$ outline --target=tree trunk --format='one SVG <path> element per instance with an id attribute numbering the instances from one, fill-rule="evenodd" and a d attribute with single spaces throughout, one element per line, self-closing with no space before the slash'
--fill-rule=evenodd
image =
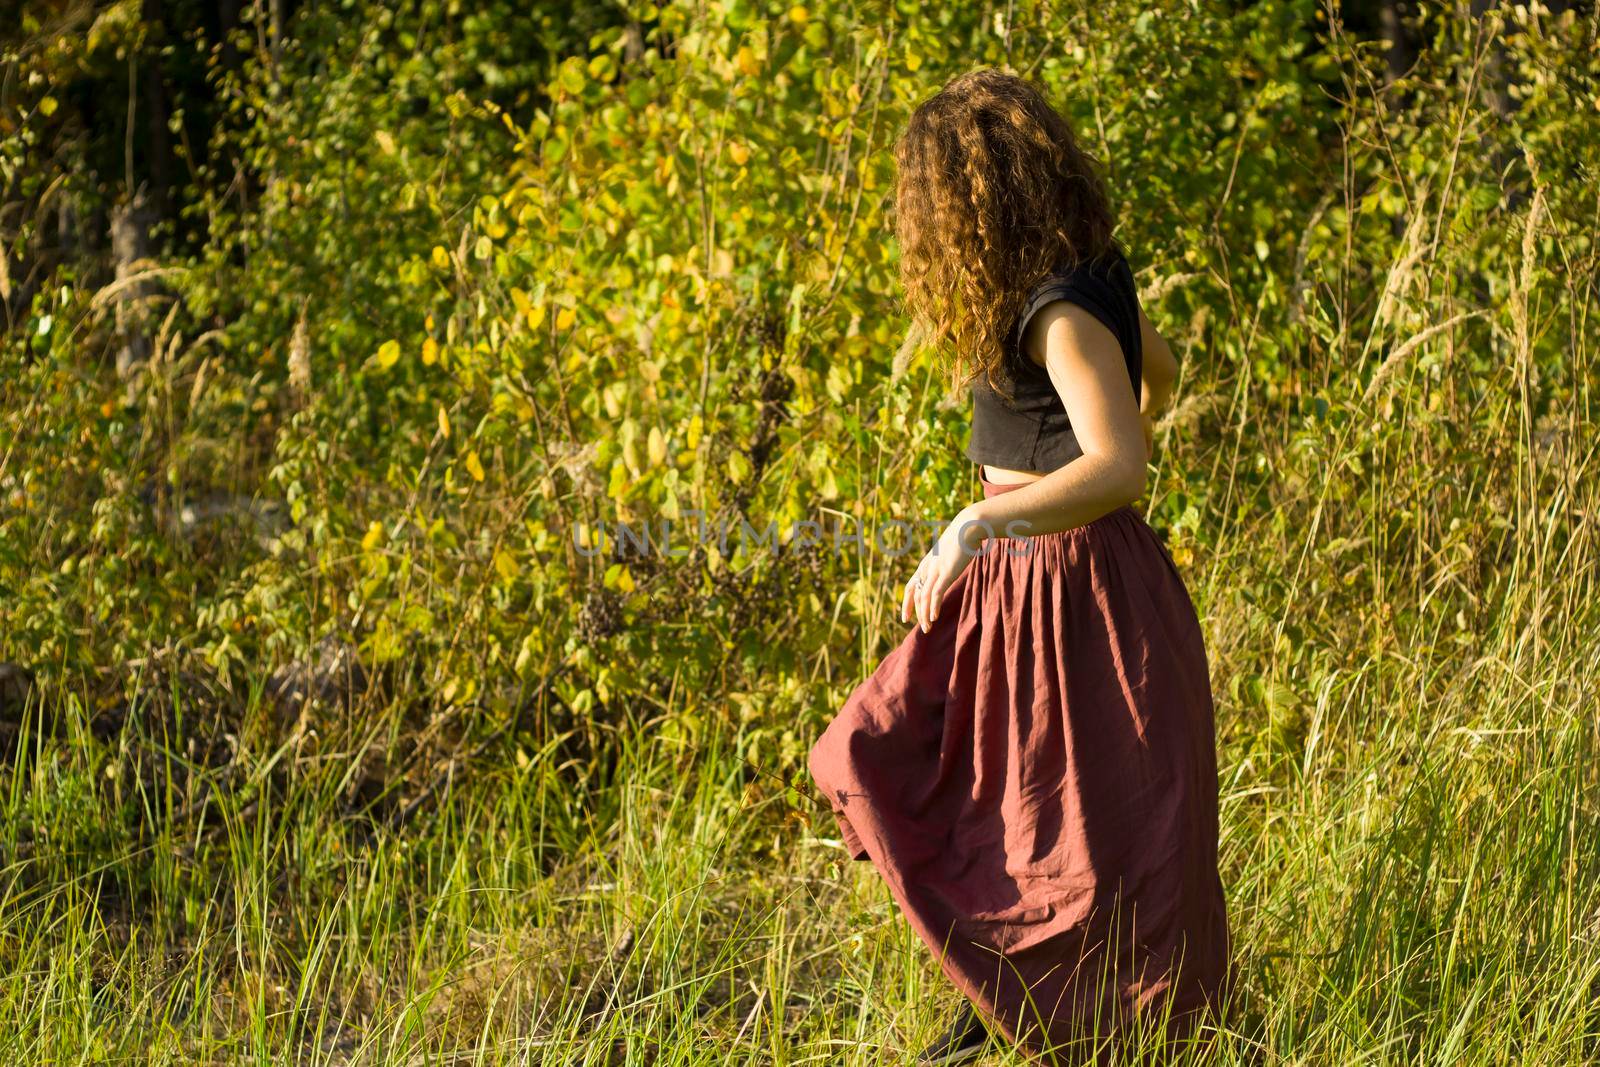
<path id="1" fill-rule="evenodd" d="M 144 191 L 140 190 L 114 208 L 110 224 L 112 250 L 117 288 L 115 303 L 115 325 L 121 344 L 116 357 L 116 366 L 119 377 L 127 379 L 150 358 L 152 347 L 149 328 L 148 302 L 159 290 L 151 280 L 128 282 L 141 271 L 148 268 L 152 252 L 151 231 L 154 215 Z"/>

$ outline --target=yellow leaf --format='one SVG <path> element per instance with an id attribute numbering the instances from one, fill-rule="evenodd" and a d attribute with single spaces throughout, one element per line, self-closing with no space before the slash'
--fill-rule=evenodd
<path id="1" fill-rule="evenodd" d="M 362 550 L 370 552 L 377 548 L 384 541 L 384 529 L 380 521 L 374 520 L 370 524 L 368 529 L 362 539 L 361 544 Z"/>
<path id="2" fill-rule="evenodd" d="M 433 265 L 442 270 L 449 269 L 450 265 L 450 257 L 448 252 L 443 246 L 435 245 L 432 250 L 431 255 Z"/>
<path id="3" fill-rule="evenodd" d="M 616 583 L 617 590 L 625 594 L 632 592 L 635 588 L 635 584 L 628 568 L 623 567 L 617 576 Z"/>
<path id="4" fill-rule="evenodd" d="M 736 62 L 741 72 L 748 77 L 755 77 L 760 71 L 760 64 L 753 51 L 747 46 L 741 46 L 736 55 Z"/>
<path id="5" fill-rule="evenodd" d="M 809 18 L 809 11 L 804 5 L 794 5 L 790 10 L 788 14 L 791 21 L 797 24 L 803 24 L 807 22 Z"/>
<path id="6" fill-rule="evenodd" d="M 441 406 L 438 411 L 438 425 L 440 434 L 448 440 L 451 432 L 450 422 L 447 414 L 445 408 Z"/>
<path id="7" fill-rule="evenodd" d="M 532 307 L 527 315 L 527 322 L 530 330 L 536 330 L 543 323 L 546 313 L 546 309 L 541 305 L 536 305 Z"/>
<path id="8" fill-rule="evenodd" d="M 922 56 L 908 47 L 905 54 L 905 63 L 906 69 L 910 72 L 914 72 L 918 70 L 922 63 Z"/>
<path id="9" fill-rule="evenodd" d="M 387 370 L 393 367 L 398 360 L 402 350 L 397 340 L 392 339 L 383 343 L 377 351 L 376 356 L 377 363 L 381 369 Z"/>
<path id="10" fill-rule="evenodd" d="M 421 354 L 422 362 L 426 365 L 432 365 L 438 360 L 438 344 L 432 337 L 424 338 L 422 345 Z"/>
<path id="11" fill-rule="evenodd" d="M 485 472 L 476 450 L 468 452 L 464 461 L 465 467 L 473 479 L 480 482 L 484 480 Z"/>
<path id="12" fill-rule="evenodd" d="M 394 139 L 387 131 L 379 130 L 374 133 L 374 139 L 383 153 L 387 155 L 391 155 L 395 154 L 396 146 Z"/>
<path id="13" fill-rule="evenodd" d="M 58 106 L 57 100 L 52 96 L 47 95 L 39 100 L 39 109 L 44 116 L 48 117 L 54 114 Z"/>
<path id="14" fill-rule="evenodd" d="M 519 572 L 519 567 L 511 555 L 503 550 L 495 552 L 494 565 L 496 571 L 504 581 L 509 582 L 516 578 Z"/>
<path id="15" fill-rule="evenodd" d="M 652 427 L 648 437 L 647 450 L 651 466 L 659 466 L 665 461 L 667 453 L 666 440 L 659 427 Z"/>
<path id="16" fill-rule="evenodd" d="M 520 288 L 516 287 L 512 287 L 510 293 L 513 303 L 517 310 L 526 316 L 531 312 L 531 302 L 528 294 Z"/>
<path id="17" fill-rule="evenodd" d="M 729 146 L 728 151 L 730 157 L 736 165 L 741 166 L 745 165 L 749 158 L 750 154 L 749 150 L 746 146 L 739 142 L 732 142 Z"/>
<path id="18" fill-rule="evenodd" d="M 576 315 L 575 309 L 569 308 L 561 308 L 556 317 L 555 324 L 557 331 L 564 331 L 570 328 L 575 321 Z"/>
<path id="19" fill-rule="evenodd" d="M 578 57 L 570 57 L 561 64 L 559 71 L 559 85 L 572 95 L 580 95 L 584 90 L 587 81 L 584 63 Z"/>

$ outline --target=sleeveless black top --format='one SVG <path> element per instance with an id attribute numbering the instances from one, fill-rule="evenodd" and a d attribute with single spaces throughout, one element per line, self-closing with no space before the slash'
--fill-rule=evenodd
<path id="1" fill-rule="evenodd" d="M 973 404 L 972 427 L 966 455 L 973 462 L 1011 470 L 1051 472 L 1083 454 L 1069 423 L 1065 407 L 1046 370 L 1027 357 L 1020 344 L 1030 321 L 1039 310 L 1055 300 L 1066 300 L 1082 306 L 1106 326 L 1120 343 L 1137 404 L 1141 388 L 1142 350 L 1137 291 L 1129 265 L 1120 250 L 1115 248 L 1095 260 L 1055 269 L 1033 288 L 1007 338 L 1006 366 L 1012 381 L 1013 398 L 1010 405 L 979 376 L 971 385 Z"/>

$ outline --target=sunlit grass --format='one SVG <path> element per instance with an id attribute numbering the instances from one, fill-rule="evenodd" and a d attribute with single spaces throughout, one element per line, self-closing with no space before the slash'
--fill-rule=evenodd
<path id="1" fill-rule="evenodd" d="M 901 1060 L 942 1025 L 956 998 L 891 904 L 871 865 L 847 863 L 818 812 L 749 772 L 732 730 L 680 744 L 644 728 L 625 734 L 603 796 L 580 797 L 555 759 L 533 756 L 499 778 L 460 785 L 414 833 L 370 837 L 329 814 L 334 767 L 297 776 L 281 797 L 266 792 L 251 811 L 229 811 L 199 838 L 118 838 L 95 783 L 118 756 L 100 743 L 36 746 L 5 781 L 0 951 L 11 979 L 0 990 L 0 1052 L 6 1062 L 517 1063 L 880 1063 Z M 1241 979 L 1233 1015 L 1202 1062 L 1580 1062 L 1593 1051 L 1600 958 L 1594 755 L 1595 639 L 1555 628 L 1541 642 L 1513 641 L 1510 658 L 1463 658 L 1455 674 L 1394 660 L 1329 685 L 1312 712 L 1317 743 L 1299 752 L 1223 745 L 1223 857 Z"/>

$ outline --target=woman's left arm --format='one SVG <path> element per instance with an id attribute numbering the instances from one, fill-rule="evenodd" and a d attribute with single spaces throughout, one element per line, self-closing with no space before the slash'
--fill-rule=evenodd
<path id="1" fill-rule="evenodd" d="M 1118 341 L 1106 326 L 1077 304 L 1059 300 L 1043 308 L 1030 321 L 1023 348 L 1044 364 L 1063 402 L 1083 454 L 1062 467 L 1016 489 L 970 504 L 949 524 L 921 566 L 903 601 L 903 615 L 908 621 L 912 607 L 924 632 L 937 618 L 944 593 L 990 538 L 1044 534 L 1074 528 L 1140 498 L 1145 489 L 1148 459 L 1137 399 L 1129 386 L 1127 367 Z"/>

